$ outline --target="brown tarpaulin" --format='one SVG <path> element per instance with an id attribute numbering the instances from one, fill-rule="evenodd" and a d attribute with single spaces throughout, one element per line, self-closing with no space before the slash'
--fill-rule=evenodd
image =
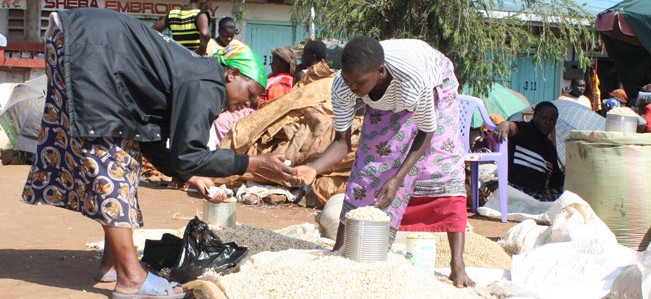
<path id="1" fill-rule="evenodd" d="M 230 149 L 239 154 L 245 154 L 253 156 L 264 153 L 278 153 L 285 154 L 287 160 L 291 160 L 293 165 L 305 164 L 319 157 L 334 138 L 333 121 L 333 113 L 330 98 L 331 87 L 333 79 L 331 75 L 327 78 L 321 79 L 296 89 L 282 97 L 272 101 L 256 112 L 236 122 L 229 133 L 221 142 L 221 148 Z M 353 124 L 353 150 L 349 152 L 343 161 L 334 166 L 315 181 L 312 185 L 313 191 L 319 205 L 323 205 L 330 196 L 344 191 L 354 157 L 354 152 L 357 146 L 361 127 L 361 117 L 356 117 Z M 272 177 L 268 178 L 246 173 L 244 176 L 215 179 L 217 183 L 226 183 L 232 185 L 237 181 L 252 181 L 265 184 L 275 184 L 290 188 L 290 183 Z"/>

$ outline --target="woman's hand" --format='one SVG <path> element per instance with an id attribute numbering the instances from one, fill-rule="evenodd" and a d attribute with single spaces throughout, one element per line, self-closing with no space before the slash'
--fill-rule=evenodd
<path id="1" fill-rule="evenodd" d="M 294 177 L 294 169 L 293 169 L 284 163 L 285 156 L 280 154 L 261 154 L 257 156 L 249 156 L 249 164 L 246 171 L 250 173 L 255 174 L 275 182 L 280 181 L 291 181 Z"/>
<path id="2" fill-rule="evenodd" d="M 317 174 L 317 170 L 308 165 L 299 165 L 294 168 L 295 172 L 295 178 L 292 182 L 292 185 L 297 187 L 311 184 L 314 180 Z"/>
<path id="3" fill-rule="evenodd" d="M 398 188 L 399 188 L 401 179 L 397 177 L 393 177 L 386 181 L 378 193 L 375 199 L 375 205 L 378 209 L 385 210 L 391 203 L 395 198 Z"/>
<path id="4" fill-rule="evenodd" d="M 222 192 L 216 192 L 213 198 L 208 195 L 208 190 L 215 185 L 211 178 L 198 176 L 192 176 L 187 182 L 193 187 L 208 201 L 214 203 L 219 203 L 225 200 L 225 194 Z"/>

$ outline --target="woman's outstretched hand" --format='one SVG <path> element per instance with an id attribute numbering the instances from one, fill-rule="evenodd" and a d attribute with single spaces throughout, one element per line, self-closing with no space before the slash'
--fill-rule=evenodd
<path id="1" fill-rule="evenodd" d="M 308 185 L 312 183 L 316 177 L 317 173 L 316 169 L 308 165 L 299 165 L 294 168 L 295 173 L 295 177 L 293 181 L 291 181 L 292 185 L 296 187 Z"/>
<path id="2" fill-rule="evenodd" d="M 257 156 L 249 156 L 249 164 L 246 171 L 247 172 L 263 177 L 272 181 L 291 181 L 294 177 L 295 170 L 284 163 L 285 156 L 281 154 L 261 154 Z"/>

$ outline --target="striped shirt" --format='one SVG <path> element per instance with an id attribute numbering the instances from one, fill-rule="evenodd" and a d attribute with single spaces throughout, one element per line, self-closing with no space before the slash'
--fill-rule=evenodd
<path id="1" fill-rule="evenodd" d="M 200 14 L 206 12 L 199 9 L 181 10 L 183 9 L 174 9 L 169 12 L 167 18 L 167 23 L 172 33 L 172 38 L 187 48 L 194 51 L 200 47 L 201 37 L 197 24 L 197 20 Z"/>
<path id="2" fill-rule="evenodd" d="M 436 121 L 437 112 L 434 103 L 434 88 L 442 84 L 443 79 L 441 75 L 441 64 L 444 60 L 444 55 L 423 41 L 412 39 L 403 39 L 401 40 L 389 40 L 380 42 L 384 52 L 386 68 L 393 78 L 383 96 L 378 101 L 372 101 L 368 95 L 361 98 L 364 103 L 374 109 L 397 112 L 406 110 L 413 113 L 413 118 L 419 129 L 425 132 L 434 132 L 437 126 Z M 331 96 L 334 113 L 334 129 L 341 132 L 347 130 L 351 126 L 354 114 L 355 104 L 358 98 L 345 84 L 342 75 L 338 72 L 333 82 Z"/>

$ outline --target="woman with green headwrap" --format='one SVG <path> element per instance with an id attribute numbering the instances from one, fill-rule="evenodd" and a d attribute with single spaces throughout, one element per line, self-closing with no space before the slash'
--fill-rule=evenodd
<path id="1" fill-rule="evenodd" d="M 95 279 L 102 281 L 117 281 L 112 298 L 179 298 L 184 296 L 175 284 L 144 270 L 138 262 L 132 239 L 132 229 L 143 225 L 137 197 L 141 156 L 145 157 L 165 174 L 192 185 L 203 195 L 213 183 L 208 177 L 223 177 L 247 172 L 290 179 L 294 170 L 284 165 L 282 156 L 274 155 L 249 156 L 236 154 L 228 150 L 211 151 L 206 147 L 211 123 L 226 105 L 237 106 L 254 99 L 264 90 L 266 79 L 260 59 L 248 48 L 231 49 L 214 58 L 200 57 L 169 38 L 154 31 L 133 17 L 103 9 L 71 9 L 52 14 L 46 36 L 46 73 L 48 77 L 46 100 L 35 160 L 23 191 L 22 201 L 31 204 L 49 204 L 79 212 L 103 225 L 105 240 L 104 254 Z"/>

